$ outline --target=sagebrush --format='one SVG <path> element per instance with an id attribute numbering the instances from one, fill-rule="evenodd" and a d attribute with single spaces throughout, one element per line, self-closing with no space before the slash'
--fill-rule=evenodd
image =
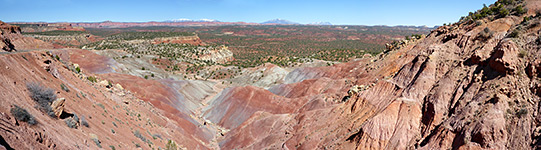
<path id="1" fill-rule="evenodd" d="M 71 118 L 67 118 L 65 121 L 65 122 L 68 127 L 77 129 L 78 125 L 77 126 L 77 121 L 75 119 Z"/>
<path id="2" fill-rule="evenodd" d="M 81 125 L 86 126 L 84 127 L 89 127 L 89 125 L 84 116 L 85 115 L 81 115 L 80 120 Z"/>
<path id="3" fill-rule="evenodd" d="M 46 113 L 50 116 L 52 117 L 56 117 L 50 105 L 57 97 L 54 90 L 50 88 L 45 87 L 40 84 L 35 82 L 31 82 L 26 84 L 31 98 L 35 101 L 36 101 L 40 110 Z"/>
<path id="4" fill-rule="evenodd" d="M 14 107 L 10 109 L 10 113 L 14 116 L 15 119 L 19 121 L 26 122 L 31 125 L 33 125 L 37 124 L 37 121 L 35 119 L 27 110 L 16 105 L 14 105 Z"/>

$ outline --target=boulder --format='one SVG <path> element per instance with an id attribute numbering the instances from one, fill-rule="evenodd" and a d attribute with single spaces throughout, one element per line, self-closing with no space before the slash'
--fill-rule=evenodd
<path id="1" fill-rule="evenodd" d="M 540 75 L 541 69 L 541 61 L 539 60 L 537 60 L 533 62 L 530 62 L 526 68 L 526 72 L 529 78 L 540 77 L 541 77 L 541 73 Z"/>
<path id="2" fill-rule="evenodd" d="M 496 71 L 505 74 L 514 74 L 519 64 L 519 60 L 518 56 L 519 50 L 516 43 L 509 39 L 504 39 L 496 48 L 496 49 L 492 55 L 489 64 L 490 67 Z"/>
<path id="3" fill-rule="evenodd" d="M 99 83 L 98 81 L 98 85 L 104 86 L 104 87 L 109 85 L 109 82 L 106 80 L 101 80 Z"/>
<path id="4" fill-rule="evenodd" d="M 59 73 L 57 68 L 53 65 L 48 65 L 50 66 L 46 66 L 46 69 L 53 77 L 58 78 L 60 77 L 60 73 Z"/>
<path id="5" fill-rule="evenodd" d="M 114 85 L 115 88 L 119 90 L 124 90 L 124 89 L 121 85 L 117 83 L 117 84 Z"/>
<path id="6" fill-rule="evenodd" d="M 357 94 L 360 90 L 361 91 L 360 89 L 365 87 L 361 87 L 364 85 L 358 86 L 360 85 L 355 85 L 349 89 L 348 92 L 347 91 L 349 97 L 350 97 Z"/>
<path id="7" fill-rule="evenodd" d="M 52 102 L 51 107 L 54 113 L 57 117 L 61 115 L 64 109 L 65 98 L 59 98 Z"/>

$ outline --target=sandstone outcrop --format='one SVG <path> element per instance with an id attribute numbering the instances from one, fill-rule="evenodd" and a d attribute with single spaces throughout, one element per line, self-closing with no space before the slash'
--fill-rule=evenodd
<path id="1" fill-rule="evenodd" d="M 64 110 L 65 104 L 65 98 L 59 98 L 57 99 L 51 103 L 51 108 L 55 115 L 55 116 L 60 117 Z"/>
<path id="2" fill-rule="evenodd" d="M 507 39 L 504 41 L 500 42 L 500 43 L 496 48 L 489 63 L 490 67 L 497 71 L 501 73 L 513 74 L 514 72 L 518 70 L 520 58 L 518 57 L 519 53 L 519 49 L 515 43 L 511 39 Z"/>
<path id="3" fill-rule="evenodd" d="M 219 63 L 225 63 L 233 60 L 233 54 L 226 46 L 222 46 L 212 49 L 208 49 L 202 50 L 200 55 L 198 56 L 191 56 L 198 59 L 200 60 L 207 61 L 209 61 Z"/>
<path id="4" fill-rule="evenodd" d="M 189 44 L 198 46 L 203 45 L 203 43 L 200 38 L 196 35 L 194 36 L 185 36 L 173 37 L 157 38 L 153 39 L 152 44 L 169 43 L 185 44 Z"/>
<path id="5" fill-rule="evenodd" d="M 0 49 L 4 50 L 9 52 L 18 50 L 19 49 L 26 49 L 47 48 L 53 48 L 53 45 L 49 43 L 36 39 L 28 37 L 23 37 L 25 36 L 21 35 L 21 31 L 20 27 L 11 25 L 0 21 Z"/>
<path id="6" fill-rule="evenodd" d="M 10 25 L 1 21 L 0 22 L 0 48 L 5 51 L 14 51 L 15 49 L 15 47 L 11 41 L 11 40 L 12 39 L 8 38 L 8 34 L 20 34 L 20 30 L 21 31 L 19 27 Z"/>

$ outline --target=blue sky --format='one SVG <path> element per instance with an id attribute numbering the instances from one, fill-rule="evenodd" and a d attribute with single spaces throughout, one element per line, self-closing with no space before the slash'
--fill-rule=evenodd
<path id="1" fill-rule="evenodd" d="M 492 4 L 497 0 L 0 0 L 0 20 L 7 22 L 23 21 L 28 22 L 42 21 L 51 22 L 98 22 L 108 20 L 122 22 L 135 22 L 160 21 L 183 18 L 194 19 L 215 19 L 220 21 L 231 22 L 241 21 L 258 23 L 273 19 L 279 18 L 301 23 L 322 22 L 345 25 L 425 25 L 429 26 L 440 25 L 444 23 L 455 22 L 462 16 L 481 8 L 483 4 Z"/>

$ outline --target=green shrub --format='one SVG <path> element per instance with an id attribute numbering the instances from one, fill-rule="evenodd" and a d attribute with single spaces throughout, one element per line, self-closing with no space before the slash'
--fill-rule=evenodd
<path id="1" fill-rule="evenodd" d="M 134 135 L 135 136 L 140 139 L 144 142 L 149 142 L 148 139 L 147 139 L 137 130 L 133 133 Z"/>
<path id="2" fill-rule="evenodd" d="M 526 16 L 524 17 L 523 18 L 522 24 L 523 23 L 525 23 L 530 21 L 531 20 L 531 16 Z"/>
<path id="3" fill-rule="evenodd" d="M 507 14 L 508 16 L 510 12 L 505 8 L 503 8 L 499 10 L 498 13 L 499 13 L 498 16 L 502 18 L 507 16 Z"/>
<path id="4" fill-rule="evenodd" d="M 489 29 L 487 26 L 486 28 L 482 29 L 484 30 L 479 33 L 479 38 L 481 38 L 483 40 L 487 40 L 492 37 L 493 37 L 494 32 Z"/>
<path id="5" fill-rule="evenodd" d="M 103 109 L 105 109 L 104 105 L 100 103 L 97 103 L 96 105 Z"/>
<path id="6" fill-rule="evenodd" d="M 93 140 L 95 144 L 100 148 L 102 148 L 101 143 L 102 142 L 98 140 L 100 139 L 95 138 L 91 138 L 92 142 Z"/>
<path id="7" fill-rule="evenodd" d="M 493 14 L 497 16 L 498 18 L 502 18 L 507 16 L 510 13 L 509 10 L 508 10 L 502 5 L 496 5 L 498 6 L 491 7 L 490 10 L 492 13 Z"/>
<path id="8" fill-rule="evenodd" d="M 527 114 L 528 114 L 528 110 L 524 108 L 523 108 L 519 110 L 518 110 L 516 114 L 517 117 L 521 118 Z"/>
<path id="9" fill-rule="evenodd" d="M 520 34 L 520 29 L 516 29 L 512 31 L 509 35 L 509 37 L 514 38 L 518 38 Z"/>
<path id="10" fill-rule="evenodd" d="M 505 5 L 509 5 L 515 2 L 513 1 L 515 0 L 499 0 L 498 3 L 501 3 Z"/>
<path id="11" fill-rule="evenodd" d="M 155 139 L 159 139 L 157 138 L 162 139 L 163 139 L 161 135 L 159 134 L 152 134 L 152 138 Z"/>
<path id="12" fill-rule="evenodd" d="M 67 92 L 69 92 L 70 91 L 68 87 L 64 84 L 63 83 L 59 86 L 61 86 L 61 89 Z"/>
<path id="13" fill-rule="evenodd" d="M 178 150 L 177 144 L 173 141 L 172 140 L 168 140 L 168 142 L 167 142 L 165 150 Z"/>
<path id="14" fill-rule="evenodd" d="M 10 109 L 10 113 L 14 116 L 15 119 L 19 121 L 26 122 L 31 125 L 33 125 L 37 124 L 36 120 L 35 119 L 27 110 L 20 107 L 16 105 L 13 105 L 14 107 Z"/>
<path id="15" fill-rule="evenodd" d="M 524 6 L 520 5 L 517 5 L 519 6 L 515 7 L 513 11 L 516 12 L 517 16 L 518 14 L 519 16 L 524 14 L 527 13 L 527 10 L 522 7 Z"/>
<path id="16" fill-rule="evenodd" d="M 475 25 L 478 26 L 482 25 L 484 23 L 482 21 L 478 20 L 476 22 L 475 20 Z"/>
<path id="17" fill-rule="evenodd" d="M 92 76 L 88 76 L 87 79 L 88 80 L 91 82 L 96 83 L 94 82 L 98 82 L 97 81 L 96 77 Z"/>
<path id="18" fill-rule="evenodd" d="M 518 57 L 523 58 L 527 56 L 528 54 L 528 52 L 524 50 L 521 50 L 518 55 Z"/>

